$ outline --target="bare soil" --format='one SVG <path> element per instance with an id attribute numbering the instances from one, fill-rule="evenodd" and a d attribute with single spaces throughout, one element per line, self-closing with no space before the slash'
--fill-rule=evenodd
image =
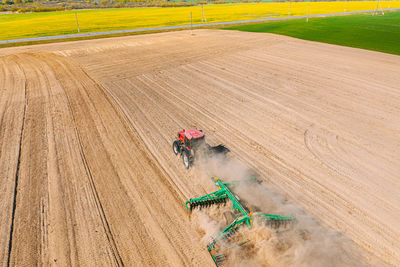
<path id="1" fill-rule="evenodd" d="M 400 265 L 400 165 L 400 56 L 299 40 L 277 35 L 214 30 L 196 30 L 192 36 L 188 31 L 4 49 L 0 50 L 0 259 L 1 265 L 136 266 L 213 266 L 212 262 L 186 211 L 183 201 L 209 191 L 199 179 L 196 168 L 186 171 L 180 159 L 172 153 L 171 145 L 177 131 L 183 128 L 198 128 L 204 130 L 212 144 L 224 143 L 231 151 L 232 156 L 256 171 L 261 179 L 275 187 L 279 193 L 304 209 L 326 227 L 339 231 L 355 243 L 367 263 L 375 264 L 378 260 L 390 265 Z"/>

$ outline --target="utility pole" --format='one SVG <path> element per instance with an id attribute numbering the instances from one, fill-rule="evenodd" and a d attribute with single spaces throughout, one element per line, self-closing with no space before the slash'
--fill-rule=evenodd
<path id="1" fill-rule="evenodd" d="M 378 13 L 378 7 L 381 11 L 383 16 L 384 14 L 384 12 L 380 4 L 380 2 L 381 1 L 377 0 L 377 4 L 376 8 L 374 12 L 374 15 Z"/>
<path id="2" fill-rule="evenodd" d="M 75 14 L 77 26 L 78 34 L 80 32 L 78 20 L 77 16 L 77 12 L 75 12 Z"/>
<path id="3" fill-rule="evenodd" d="M 193 35 L 192 30 L 192 10 L 190 13 L 190 24 L 191 22 L 190 30 L 190 34 Z"/>
<path id="4" fill-rule="evenodd" d="M 204 11 L 203 6 L 203 4 L 201 4 L 202 12 L 202 22 L 205 21 L 203 22 L 207 22 Z"/>

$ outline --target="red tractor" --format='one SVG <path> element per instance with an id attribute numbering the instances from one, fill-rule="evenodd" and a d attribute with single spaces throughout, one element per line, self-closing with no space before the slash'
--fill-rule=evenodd
<path id="1" fill-rule="evenodd" d="M 193 163 L 195 159 L 199 154 L 204 154 L 208 156 L 215 154 L 227 154 L 230 150 L 223 145 L 211 146 L 205 142 L 205 135 L 202 130 L 191 129 L 189 130 L 183 130 L 177 133 L 177 140 L 174 141 L 172 147 L 175 155 L 181 154 L 184 166 L 188 169 Z"/>

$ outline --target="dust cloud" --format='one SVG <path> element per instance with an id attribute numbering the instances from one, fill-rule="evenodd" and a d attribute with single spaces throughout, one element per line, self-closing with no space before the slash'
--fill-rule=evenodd
<path id="1" fill-rule="evenodd" d="M 211 183 L 210 177 L 215 176 L 220 178 L 224 181 L 243 181 L 231 190 L 240 198 L 241 203 L 250 211 L 282 215 L 293 215 L 297 220 L 290 226 L 274 229 L 257 220 L 254 221 L 251 228 L 243 227 L 238 232 L 231 242 L 223 244 L 224 252 L 228 257 L 227 266 L 367 266 L 361 262 L 359 254 L 353 243 L 341 233 L 322 226 L 314 219 L 304 211 L 282 195 L 270 185 L 259 181 L 256 171 L 250 169 L 242 163 L 229 157 L 215 155 L 197 162 L 197 168 L 201 174 L 201 181 L 207 189 Z M 207 243 L 229 224 L 223 214 L 229 212 L 232 206 L 229 201 L 225 207 L 212 207 L 194 212 L 192 216 L 198 225 L 199 233 L 202 237 L 202 242 Z M 247 182 L 249 177 L 255 177 L 257 181 Z"/>

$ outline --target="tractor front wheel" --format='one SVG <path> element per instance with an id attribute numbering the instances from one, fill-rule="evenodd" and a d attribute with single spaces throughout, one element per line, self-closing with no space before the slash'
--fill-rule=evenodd
<path id="1" fill-rule="evenodd" d="M 178 155 L 179 151 L 180 153 L 180 148 L 177 140 L 176 139 L 173 143 L 172 147 L 173 149 L 174 154 L 177 155 Z"/>
<path id="2" fill-rule="evenodd" d="M 187 152 L 184 152 L 182 155 L 183 163 L 186 169 L 189 169 L 190 165 L 189 157 Z"/>

